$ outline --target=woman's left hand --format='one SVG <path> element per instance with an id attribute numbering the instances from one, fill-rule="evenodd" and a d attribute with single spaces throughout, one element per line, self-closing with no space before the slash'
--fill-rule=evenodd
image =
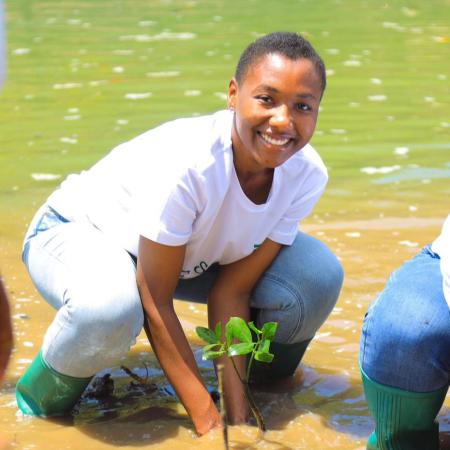
<path id="1" fill-rule="evenodd" d="M 221 270 L 210 292 L 208 299 L 208 317 L 209 327 L 213 329 L 219 321 L 223 324 L 222 330 L 231 317 L 235 316 L 240 317 L 247 322 L 250 320 L 250 296 L 256 283 L 278 254 L 282 245 L 267 239 L 260 247 L 247 257 L 228 265 L 221 266 Z M 245 388 L 237 375 L 230 358 L 224 357 L 216 359 L 215 364 L 223 364 L 224 368 L 223 375 L 224 375 L 223 384 L 225 401 L 228 419 L 231 424 L 237 424 L 246 422 L 249 416 L 249 406 L 245 394 Z M 242 380 L 246 379 L 246 356 L 233 358 Z"/>

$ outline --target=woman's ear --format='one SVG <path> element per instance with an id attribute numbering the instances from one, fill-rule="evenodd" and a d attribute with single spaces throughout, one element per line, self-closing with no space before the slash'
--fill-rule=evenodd
<path id="1" fill-rule="evenodd" d="M 228 90 L 227 103 L 228 107 L 230 110 L 234 110 L 235 108 L 238 86 L 237 82 L 235 78 L 232 78 L 230 81 Z"/>

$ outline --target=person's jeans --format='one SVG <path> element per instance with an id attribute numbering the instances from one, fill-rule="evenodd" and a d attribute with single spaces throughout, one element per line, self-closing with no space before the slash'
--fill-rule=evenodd
<path id="1" fill-rule="evenodd" d="M 392 274 L 385 288 L 369 309 L 364 320 L 360 348 L 360 365 L 364 372 L 373 380 L 379 383 L 413 392 L 431 392 L 449 384 L 450 362 L 450 313 L 443 291 L 439 256 L 432 252 L 429 247 L 425 247 L 420 253 L 404 264 Z"/>
<path id="2" fill-rule="evenodd" d="M 136 265 L 131 255 L 107 236 L 88 223 L 70 222 L 48 207 L 42 207 L 30 225 L 24 244 L 23 260 L 36 287 L 45 300 L 57 310 L 56 316 L 45 334 L 42 351 L 46 362 L 60 373 L 76 377 L 88 377 L 103 369 L 114 365 L 129 349 L 142 329 L 144 317 L 135 277 Z M 277 321 L 279 325 L 275 340 L 281 343 L 296 343 L 311 339 L 330 313 L 336 303 L 343 280 L 343 271 L 340 263 L 327 246 L 311 236 L 299 233 L 293 245 L 283 247 L 276 259 L 263 275 L 255 287 L 251 299 L 251 305 L 254 309 L 257 325 L 261 326 L 266 321 Z M 198 278 L 180 280 L 175 293 L 175 298 L 200 302 L 206 302 L 208 291 L 217 275 L 218 267 L 214 266 Z"/>

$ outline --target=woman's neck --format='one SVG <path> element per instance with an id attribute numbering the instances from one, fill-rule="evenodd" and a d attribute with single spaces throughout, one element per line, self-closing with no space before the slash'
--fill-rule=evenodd
<path id="1" fill-rule="evenodd" d="M 262 171 L 255 172 L 251 171 L 242 171 L 235 165 L 235 171 L 242 190 L 251 201 L 256 204 L 263 204 L 267 202 L 272 186 L 274 173 L 274 169 L 266 169 Z"/>

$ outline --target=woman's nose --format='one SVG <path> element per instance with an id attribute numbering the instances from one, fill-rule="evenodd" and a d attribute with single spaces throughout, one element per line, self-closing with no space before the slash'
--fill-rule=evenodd
<path id="1" fill-rule="evenodd" d="M 292 123 L 291 116 L 289 110 L 289 108 L 285 105 L 281 105 L 275 109 L 273 114 L 270 120 L 270 125 L 275 126 L 273 127 L 281 128 L 290 127 Z"/>

